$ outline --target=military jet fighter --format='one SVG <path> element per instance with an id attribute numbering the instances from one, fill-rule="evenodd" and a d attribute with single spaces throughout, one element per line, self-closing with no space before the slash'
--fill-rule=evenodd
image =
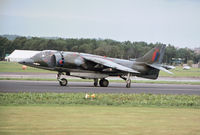
<path id="1" fill-rule="evenodd" d="M 65 75 L 70 76 L 79 77 L 83 79 L 94 79 L 94 87 L 98 86 L 98 83 L 102 87 L 106 87 L 109 85 L 109 81 L 106 78 L 110 76 L 118 76 L 126 81 L 126 87 L 129 88 L 131 87 L 131 81 L 130 76 L 134 76 L 146 78 L 151 79 L 158 79 L 159 71 L 162 70 L 168 73 L 172 73 L 165 68 L 165 66 L 161 65 L 165 49 L 165 45 L 159 45 L 154 48 L 148 52 L 142 57 L 135 59 L 127 60 L 123 59 L 113 58 L 96 55 L 83 53 L 73 52 L 67 52 L 52 50 L 44 50 L 39 53 L 28 59 L 23 60 L 18 63 L 29 66 L 49 70 L 56 71 L 58 72 L 57 76 L 57 80 L 58 80 L 61 86 L 66 86 L 68 83 L 67 79 L 61 77 L 61 75 Z"/>

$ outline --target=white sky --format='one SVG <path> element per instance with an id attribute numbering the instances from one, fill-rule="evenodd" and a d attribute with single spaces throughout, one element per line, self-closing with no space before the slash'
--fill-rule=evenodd
<path id="1" fill-rule="evenodd" d="M 200 0 L 0 0 L 0 34 L 15 34 L 25 36 L 56 36 L 66 38 L 107 38 L 119 41 L 142 41 L 155 43 L 158 42 L 174 45 L 178 47 L 190 47 L 188 48 L 200 47 Z"/>

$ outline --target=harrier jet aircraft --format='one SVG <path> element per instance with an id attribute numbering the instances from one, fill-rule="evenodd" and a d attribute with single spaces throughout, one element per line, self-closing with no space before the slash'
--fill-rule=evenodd
<path id="1" fill-rule="evenodd" d="M 57 80 L 58 80 L 61 86 L 66 86 L 68 83 L 67 79 L 61 77 L 61 75 L 66 75 L 70 76 L 79 77 L 83 79 L 94 79 L 94 86 L 98 86 L 98 83 L 102 87 L 106 87 L 109 85 L 109 81 L 106 78 L 110 76 L 118 76 L 126 81 L 126 87 L 129 88 L 131 87 L 131 81 L 130 76 L 134 76 L 146 78 L 151 79 L 158 79 L 159 71 L 162 70 L 168 73 L 172 73 L 167 70 L 166 66 L 161 65 L 165 49 L 165 45 L 159 45 L 154 48 L 148 52 L 142 57 L 135 59 L 128 60 L 101 56 L 90 54 L 74 52 L 67 52 L 51 50 L 44 50 L 30 58 L 21 61 L 18 63 L 33 67 L 38 68 L 49 70 L 56 71 L 58 72 L 57 76 Z"/>

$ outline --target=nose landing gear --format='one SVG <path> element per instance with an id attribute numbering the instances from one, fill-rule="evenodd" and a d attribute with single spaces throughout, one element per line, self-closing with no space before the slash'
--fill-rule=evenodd
<path id="1" fill-rule="evenodd" d="M 67 79 L 63 78 L 61 78 L 61 75 L 64 74 L 59 72 L 57 75 L 57 79 L 59 82 L 60 86 L 67 86 L 68 82 Z"/>

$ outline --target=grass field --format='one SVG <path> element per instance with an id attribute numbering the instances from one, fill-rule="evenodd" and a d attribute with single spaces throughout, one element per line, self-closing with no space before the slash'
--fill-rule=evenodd
<path id="1" fill-rule="evenodd" d="M 200 96 L 194 95 L 165 95 L 143 94 L 96 94 L 95 99 L 84 99 L 85 93 L 0 93 L 0 135 L 31 135 L 35 134 L 44 135 L 75 135 L 79 134 L 84 135 L 118 135 L 125 134 L 138 135 L 149 134 L 158 135 L 162 134 L 179 135 L 196 135 L 200 134 Z"/>
<path id="2" fill-rule="evenodd" d="M 33 68 L 32 67 L 28 67 L 26 70 L 22 70 L 22 65 L 18 64 L 19 63 L 7 62 L 2 62 L 1 60 L 0 65 L 0 72 L 30 72 L 37 73 L 35 72 L 44 73 L 52 73 L 52 71 L 45 70 Z M 200 77 L 200 69 L 198 68 L 191 68 L 191 70 L 183 70 L 182 67 L 177 67 L 173 70 L 171 70 L 174 74 L 175 75 L 171 75 L 167 73 L 161 71 L 160 74 L 160 76 L 178 77 Z"/>
<path id="3" fill-rule="evenodd" d="M 85 93 L 0 93 L 0 105 L 93 105 L 114 106 L 151 106 L 156 107 L 154 106 L 165 107 L 183 107 L 196 108 L 200 108 L 200 96 L 198 95 L 180 95 L 148 94 L 104 94 L 100 93 L 96 94 L 96 95 L 95 99 L 85 99 Z M 93 93 L 89 93 L 90 95 Z"/>
<path id="4" fill-rule="evenodd" d="M 166 135 L 200 135 L 200 110 L 198 109 L 178 108 L 180 109 L 172 108 L 162 108 L 140 107 L 130 107 L 96 106 L 0 106 L 0 135 L 31 135 L 35 134 L 42 135 L 88 135 L 119 135 L 123 134 L 140 135 L 146 134 L 159 135 L 163 134 Z"/>
<path id="5" fill-rule="evenodd" d="M 182 70 L 184 69 L 180 66 L 176 67 L 175 69 L 171 70 L 169 70 L 175 74 L 173 75 L 171 75 L 165 72 L 161 71 L 159 75 L 159 76 L 163 76 L 170 77 L 168 76 L 175 77 L 200 77 L 200 68 L 192 68 L 189 70 Z"/>

